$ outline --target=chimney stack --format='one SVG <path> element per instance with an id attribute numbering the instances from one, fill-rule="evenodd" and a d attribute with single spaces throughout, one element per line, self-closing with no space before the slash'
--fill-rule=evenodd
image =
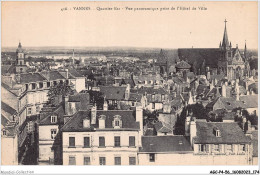
<path id="1" fill-rule="evenodd" d="M 90 128 L 90 119 L 91 118 L 87 117 L 83 119 L 83 128 Z"/>
<path id="2" fill-rule="evenodd" d="M 140 126 L 139 141 L 139 146 L 141 146 L 141 139 L 143 135 L 143 110 L 142 106 L 137 106 L 136 109 L 136 121 L 139 122 Z"/>
<path id="3" fill-rule="evenodd" d="M 91 109 L 91 124 L 96 124 L 96 112 L 97 114 L 96 104 L 94 104 L 94 105 Z"/>
<path id="4" fill-rule="evenodd" d="M 221 93 L 222 97 L 226 97 L 226 86 L 224 82 L 222 85 L 222 95 Z"/>

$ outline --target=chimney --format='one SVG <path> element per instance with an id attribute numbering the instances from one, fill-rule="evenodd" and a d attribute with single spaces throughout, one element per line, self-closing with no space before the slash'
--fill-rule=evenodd
<path id="1" fill-rule="evenodd" d="M 17 83 L 20 84 L 21 82 L 21 75 L 19 74 L 17 74 Z"/>
<path id="2" fill-rule="evenodd" d="M 247 92 L 248 90 L 248 82 L 246 80 L 245 84 L 245 88 Z"/>
<path id="3" fill-rule="evenodd" d="M 210 86 L 210 91 L 214 88 L 213 81 L 211 81 Z"/>
<path id="4" fill-rule="evenodd" d="M 190 123 L 190 142 L 193 148 L 193 138 L 196 137 L 196 118 L 194 117 L 192 121 Z"/>
<path id="5" fill-rule="evenodd" d="M 108 110 L 108 104 L 106 100 L 107 99 L 104 99 L 103 110 L 106 111 Z"/>
<path id="6" fill-rule="evenodd" d="M 208 71 L 207 74 L 207 80 L 210 80 L 210 71 Z"/>
<path id="7" fill-rule="evenodd" d="M 226 84 L 224 82 L 222 85 L 222 95 L 221 93 L 222 97 L 226 97 Z"/>
<path id="8" fill-rule="evenodd" d="M 102 115 L 101 115 L 98 120 L 99 120 L 99 129 L 104 129 L 105 127 L 105 122 L 106 116 Z"/>
<path id="9" fill-rule="evenodd" d="M 137 106 L 136 109 L 136 122 L 139 122 L 140 126 L 139 139 L 139 146 L 141 146 L 141 138 L 143 135 L 143 110 L 142 106 Z"/>
<path id="10" fill-rule="evenodd" d="M 128 100 L 130 96 L 130 84 L 127 84 L 127 86 L 125 92 L 125 100 Z"/>
<path id="11" fill-rule="evenodd" d="M 96 124 L 96 112 L 97 114 L 96 104 L 94 104 L 94 105 L 91 109 L 91 124 Z"/>
<path id="12" fill-rule="evenodd" d="M 189 136 L 190 134 L 190 127 L 191 117 L 189 116 L 187 116 L 185 120 L 185 136 Z"/>
<path id="13" fill-rule="evenodd" d="M 64 96 L 64 103 L 65 107 L 64 105 L 65 111 L 65 115 L 69 115 L 69 106 L 68 101 L 69 97 L 68 96 Z"/>
<path id="14" fill-rule="evenodd" d="M 90 128 L 90 119 L 91 118 L 87 117 L 83 119 L 83 128 Z"/>

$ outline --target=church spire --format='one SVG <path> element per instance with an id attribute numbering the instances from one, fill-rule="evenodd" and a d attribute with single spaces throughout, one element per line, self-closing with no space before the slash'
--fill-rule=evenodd
<path id="1" fill-rule="evenodd" d="M 224 22 L 225 22 L 224 34 L 223 36 L 222 47 L 225 49 L 227 49 L 229 45 L 228 37 L 227 32 L 226 25 L 227 21 L 226 18 Z"/>
<path id="2" fill-rule="evenodd" d="M 247 58 L 247 50 L 246 41 L 245 39 L 245 44 L 244 53 L 244 57 Z"/>

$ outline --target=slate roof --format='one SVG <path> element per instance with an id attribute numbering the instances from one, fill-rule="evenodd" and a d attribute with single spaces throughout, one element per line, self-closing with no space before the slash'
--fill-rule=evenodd
<path id="1" fill-rule="evenodd" d="M 41 75 L 44 77 L 49 81 L 57 80 L 64 79 L 66 78 L 64 77 L 57 71 L 44 71 L 46 72 L 41 72 Z"/>
<path id="2" fill-rule="evenodd" d="M 41 74 L 37 73 L 23 73 L 25 74 L 20 74 L 21 81 L 20 79 L 21 84 L 25 84 L 35 82 L 41 82 L 46 80 Z"/>
<path id="3" fill-rule="evenodd" d="M 120 86 L 100 86 L 100 92 L 102 92 L 106 99 L 109 100 L 124 100 L 125 96 L 125 93 L 126 87 Z"/>
<path id="4" fill-rule="evenodd" d="M 187 62 L 182 60 L 181 62 L 177 63 L 177 65 L 175 67 L 179 69 L 190 69 L 191 67 L 191 65 L 187 63 Z"/>
<path id="5" fill-rule="evenodd" d="M 72 76 L 77 78 L 78 76 L 78 78 L 83 77 L 84 77 L 82 74 L 77 71 L 73 69 L 69 69 L 69 74 L 73 75 Z"/>
<path id="6" fill-rule="evenodd" d="M 193 64 L 196 60 L 197 64 L 197 68 L 199 68 L 203 61 L 204 59 L 205 61 L 207 66 L 209 66 L 213 68 L 217 68 L 217 64 L 219 59 L 221 56 L 221 52 L 219 48 L 184 48 L 182 49 L 178 49 L 178 56 L 180 60 L 187 59 L 188 63 Z"/>
<path id="7" fill-rule="evenodd" d="M 134 93 L 130 93 L 129 101 L 135 101 L 140 102 L 142 97 L 142 94 Z"/>
<path id="8" fill-rule="evenodd" d="M 142 146 L 139 150 L 140 153 L 145 152 L 155 153 L 166 152 L 191 152 L 193 151 L 189 141 L 189 138 L 184 136 L 179 136 L 175 135 L 177 136 L 143 136 L 142 139 Z"/>
<path id="9" fill-rule="evenodd" d="M 245 135 L 242 130 L 237 123 L 233 122 L 232 123 L 218 122 L 201 122 L 197 121 L 196 124 L 196 130 L 197 128 L 196 136 L 194 139 L 194 143 L 201 144 L 231 144 L 248 143 L 252 140 L 246 136 Z M 220 131 L 220 137 L 216 137 L 214 134 L 214 128 L 218 128 Z"/>
<path id="10" fill-rule="evenodd" d="M 257 108 L 258 106 L 258 95 L 248 95 L 244 96 L 240 96 L 239 99 L 239 100 L 243 102 L 244 106 L 244 108 Z"/>
<path id="11" fill-rule="evenodd" d="M 130 110 L 110 110 L 106 111 L 102 110 L 97 110 L 96 119 L 96 124 L 91 124 L 91 128 L 83 128 L 83 119 L 87 117 L 88 119 L 89 117 L 91 122 L 91 115 L 90 111 L 79 111 L 63 126 L 62 131 L 67 132 L 76 132 L 89 131 L 93 131 L 94 127 L 97 131 L 99 128 L 99 121 L 98 123 L 99 116 L 103 115 L 106 116 L 105 123 L 105 129 L 101 130 L 106 130 L 110 129 L 115 130 L 139 130 L 140 126 L 139 122 L 136 122 L 135 117 L 134 111 Z M 116 129 L 113 128 L 112 124 L 115 115 L 117 115 L 121 116 L 122 124 L 122 128 Z"/>
<path id="12" fill-rule="evenodd" d="M 39 125 L 54 125 L 63 124 L 64 122 L 64 117 L 63 117 L 65 113 L 64 109 L 62 105 L 61 105 L 58 107 L 52 112 L 40 121 Z M 54 115 L 52 114 L 57 115 L 57 121 L 58 119 L 57 123 L 51 123 L 51 116 Z"/>
<path id="13" fill-rule="evenodd" d="M 11 115 L 14 115 L 17 111 L 7 104 L 2 101 L 1 102 L 1 110 L 2 110 Z"/>
<path id="14" fill-rule="evenodd" d="M 258 130 L 254 130 L 256 131 L 252 131 L 252 136 L 253 150 L 253 157 L 258 157 Z"/>
<path id="15" fill-rule="evenodd" d="M 173 128 L 168 124 L 164 122 L 158 121 L 160 122 L 155 123 L 154 126 L 156 131 L 162 133 L 172 133 L 173 132 Z"/>

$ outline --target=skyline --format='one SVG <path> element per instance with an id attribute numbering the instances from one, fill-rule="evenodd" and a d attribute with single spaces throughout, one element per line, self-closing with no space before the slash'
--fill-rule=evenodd
<path id="1" fill-rule="evenodd" d="M 178 48 L 218 48 L 219 44 L 223 37 L 224 29 L 224 20 L 227 20 L 227 29 L 228 37 L 234 47 L 244 48 L 245 40 L 249 49 L 258 49 L 258 29 L 257 2 L 163 2 L 159 4 L 155 2 L 52 2 L 36 2 L 32 3 L 26 2 L 3 2 L 2 7 L 2 47 L 17 47 L 19 40 L 24 47 L 127 47 L 160 48 L 171 49 Z M 208 10 L 184 11 L 137 11 L 135 12 L 123 10 L 115 11 L 96 11 L 97 6 L 102 7 L 112 7 L 116 6 L 123 9 L 127 6 L 130 7 L 155 7 L 159 8 L 166 7 L 195 7 L 199 6 L 206 7 Z M 88 6 L 94 10 L 88 11 L 83 11 L 73 10 L 62 12 L 61 8 L 66 7 L 70 8 Z"/>

